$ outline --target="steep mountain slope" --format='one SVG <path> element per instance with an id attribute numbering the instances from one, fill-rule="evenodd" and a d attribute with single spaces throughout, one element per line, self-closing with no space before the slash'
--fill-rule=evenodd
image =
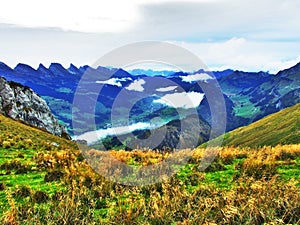
<path id="1" fill-rule="evenodd" d="M 45 101 L 29 88 L 17 83 L 13 82 L 7 82 L 4 78 L 0 77 L 0 113 L 1 113 L 14 119 L 22 121 L 34 126 L 44 129 L 53 134 L 62 137 L 69 138 L 63 126 L 61 126 L 51 112 Z"/>
<path id="2" fill-rule="evenodd" d="M 274 146 L 280 144 L 295 144 L 300 143 L 300 104 L 287 108 L 279 112 L 270 115 L 254 123 L 244 127 L 239 128 L 226 134 L 224 140 L 223 145 L 228 146 L 252 146 L 250 147 L 269 145 Z"/>
<path id="3" fill-rule="evenodd" d="M 49 158 L 51 163 L 43 164 L 43 159 L 40 157 L 44 155 L 50 156 L 50 154 L 56 155 L 60 155 L 60 160 L 62 155 L 67 155 L 65 150 L 68 150 L 68 155 L 73 157 L 75 152 L 77 156 L 79 153 L 78 148 L 75 142 L 53 135 L 50 133 L 7 117 L 0 114 L 0 196 L 0 218 L 9 207 L 7 199 L 7 193 L 13 193 L 19 189 L 26 189 L 30 191 L 26 193 L 35 193 L 35 191 L 42 191 L 46 193 L 52 193 L 63 187 L 61 186 L 59 172 L 55 181 L 47 178 L 51 167 L 52 162 L 59 162 Z M 4 224 L 6 223 L 1 221 L 0 224 Z M 17 197 L 16 202 L 20 200 Z M 21 202 L 24 203 L 22 198 Z"/>
<path id="4" fill-rule="evenodd" d="M 287 107 L 291 106 L 300 102 L 299 94 L 300 84 L 300 62 L 298 64 L 288 69 L 279 72 L 275 75 L 269 75 L 269 78 L 264 81 L 265 82 L 256 83 L 256 79 L 252 79 L 253 83 L 252 86 L 246 87 L 238 93 L 236 93 L 230 97 L 235 104 L 236 105 L 235 109 L 238 115 L 244 115 L 250 117 L 252 121 L 256 121 L 264 117 L 269 114 L 277 112 Z"/>
<path id="5" fill-rule="evenodd" d="M 262 72 L 254 73 L 256 72 L 249 73 L 251 72 L 235 71 L 226 76 L 221 77 L 219 80 L 220 86 L 222 87 L 223 91 L 229 94 L 235 94 L 243 90 L 260 85 L 272 79 L 272 75 L 268 73 Z"/>
<path id="6" fill-rule="evenodd" d="M 275 75 L 273 79 L 257 87 L 252 91 L 253 99 L 261 99 L 255 104 L 263 111 L 267 111 L 268 113 L 272 113 L 280 110 L 286 107 L 291 106 L 295 104 L 300 102 L 299 94 L 300 82 L 300 62 L 298 64 L 288 69 L 281 71 L 276 75 Z M 259 115 L 260 117 L 265 115 Z"/>

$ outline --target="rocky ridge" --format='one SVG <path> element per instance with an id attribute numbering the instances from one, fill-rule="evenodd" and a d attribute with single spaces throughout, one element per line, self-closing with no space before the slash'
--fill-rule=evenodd
<path id="1" fill-rule="evenodd" d="M 57 119 L 52 114 L 50 109 L 46 103 L 41 97 L 28 87 L 22 85 L 18 83 L 12 81 L 8 82 L 4 77 L 0 77 L 0 113 L 11 118 L 22 121 L 29 124 L 37 127 L 47 131 L 57 136 L 65 138 L 70 139 L 70 137 L 67 133 L 64 127 L 58 123 Z"/>

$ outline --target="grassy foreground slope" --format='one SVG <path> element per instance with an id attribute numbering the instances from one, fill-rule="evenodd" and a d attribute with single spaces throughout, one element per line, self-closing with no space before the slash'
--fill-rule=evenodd
<path id="1" fill-rule="evenodd" d="M 40 154 L 53 154 L 58 155 L 65 151 L 76 152 L 77 146 L 74 142 L 55 136 L 47 132 L 4 116 L 0 114 L 0 216 L 9 207 L 8 198 L 10 194 L 17 196 L 26 196 L 44 193 L 45 194 L 50 194 L 60 189 L 64 188 L 62 183 L 57 179 L 51 179 L 45 182 L 45 177 L 49 176 L 49 170 L 37 162 Z"/>
<path id="2" fill-rule="evenodd" d="M 64 224 L 68 225 L 77 224 L 206 224 L 300 224 L 300 145 L 292 145 L 257 148 L 239 148 L 229 147 L 206 149 L 196 149 L 187 164 L 180 169 L 177 174 L 170 177 L 160 183 L 146 186 L 126 186 L 112 182 L 93 171 L 81 156 L 74 143 L 51 135 L 47 133 L 12 120 L 0 115 L 0 224 L 8 225 L 29 224 Z M 146 165 L 155 164 L 167 158 L 171 157 L 172 153 L 161 154 L 156 152 L 136 150 L 130 152 L 122 150 L 118 151 L 100 151 L 89 149 L 85 154 L 95 158 L 103 169 L 109 165 L 110 161 L 105 161 L 108 155 L 112 156 L 120 162 L 140 168 Z M 215 155 L 215 160 L 203 171 L 199 169 L 203 158 Z M 114 170 L 110 170 L 113 176 L 119 176 L 121 167 Z M 169 170 L 173 169 L 171 164 Z"/>
<path id="3" fill-rule="evenodd" d="M 300 143 L 300 104 L 287 108 L 279 112 L 270 115 L 262 119 L 247 126 L 239 128 L 235 130 L 225 134 L 223 144 L 225 146 L 248 146 L 253 147 L 262 146 L 266 145 L 273 146 L 280 144 L 295 144 Z"/>

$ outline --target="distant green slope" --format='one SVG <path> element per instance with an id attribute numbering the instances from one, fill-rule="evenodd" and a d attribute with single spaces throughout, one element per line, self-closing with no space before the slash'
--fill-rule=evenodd
<path id="1" fill-rule="evenodd" d="M 287 108 L 279 112 L 270 115 L 262 119 L 247 126 L 239 128 L 235 130 L 225 134 L 223 144 L 225 146 L 248 146 L 252 147 L 268 145 L 273 146 L 280 144 L 295 144 L 300 143 L 300 104 Z"/>

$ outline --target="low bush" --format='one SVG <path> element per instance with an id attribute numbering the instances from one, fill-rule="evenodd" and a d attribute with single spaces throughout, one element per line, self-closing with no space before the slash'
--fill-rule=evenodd
<path id="1" fill-rule="evenodd" d="M 20 186 L 19 188 L 18 186 L 13 194 L 13 196 L 18 197 L 16 198 L 21 198 L 30 196 L 31 195 L 31 191 L 30 187 L 26 186 Z"/>
<path id="2" fill-rule="evenodd" d="M 0 166 L 0 169 L 5 170 L 8 172 L 15 171 L 15 174 L 24 174 L 31 170 L 30 166 L 25 164 L 23 164 L 19 161 L 15 160 L 11 160 L 13 161 L 9 161 L 4 163 Z"/>
<path id="3" fill-rule="evenodd" d="M 44 203 L 48 201 L 49 200 L 49 196 L 43 191 L 36 191 L 32 196 L 32 201 L 36 203 Z"/>
<path id="4" fill-rule="evenodd" d="M 49 171 L 45 174 L 44 181 L 45 182 L 50 182 L 57 181 L 63 178 L 64 177 L 64 173 L 60 170 L 56 169 L 58 170 L 53 170 Z"/>
<path id="5" fill-rule="evenodd" d="M 6 190 L 5 189 L 5 185 L 2 181 L 2 183 L 0 183 L 0 191 Z"/>

